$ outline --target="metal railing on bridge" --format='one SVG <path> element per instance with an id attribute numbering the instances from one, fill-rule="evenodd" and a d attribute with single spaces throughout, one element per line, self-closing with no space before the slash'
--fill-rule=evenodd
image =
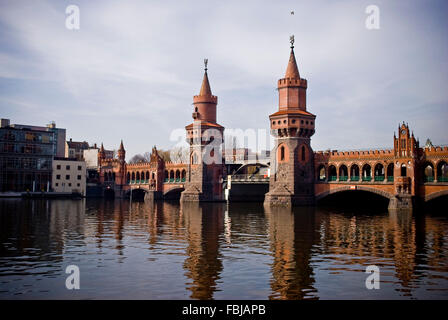
<path id="1" fill-rule="evenodd" d="M 229 177 L 230 178 L 232 183 L 236 182 L 263 183 L 269 183 L 269 178 L 267 175 L 247 174 L 237 174 Z"/>

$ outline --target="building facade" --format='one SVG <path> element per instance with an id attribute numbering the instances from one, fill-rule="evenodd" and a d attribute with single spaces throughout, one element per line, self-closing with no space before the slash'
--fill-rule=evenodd
<path id="1" fill-rule="evenodd" d="M 78 193 L 82 196 L 86 196 L 86 165 L 84 161 L 80 161 L 76 159 L 68 158 L 60 158 L 56 157 L 53 161 L 52 168 L 52 189 L 54 192 L 71 193 Z"/>
<path id="2" fill-rule="evenodd" d="M 68 158 L 75 158 L 78 160 L 84 160 L 84 151 L 89 149 L 89 144 L 85 141 L 81 142 L 73 141 L 70 137 L 70 141 L 66 141 L 65 153 L 65 157 Z"/>
<path id="3" fill-rule="evenodd" d="M 8 121 L 2 121 L 2 125 L 0 128 L 0 192 L 49 191 L 51 180 L 52 162 L 55 150 L 55 132 L 51 130 L 43 130 L 31 129 L 25 126 L 10 126 Z"/>
<path id="4" fill-rule="evenodd" d="M 26 129 L 34 131 L 42 131 L 53 132 L 54 139 L 53 140 L 53 152 L 54 156 L 59 157 L 65 157 L 65 149 L 66 129 L 61 128 L 57 128 L 55 122 L 51 122 L 45 126 L 24 125 L 22 124 L 9 124 L 9 119 L 1 119 L 7 121 L 8 125 L 14 128 L 21 129 Z"/>

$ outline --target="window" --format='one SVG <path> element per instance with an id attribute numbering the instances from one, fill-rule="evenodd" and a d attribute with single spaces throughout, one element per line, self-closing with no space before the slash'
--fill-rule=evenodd
<path id="1" fill-rule="evenodd" d="M 285 149 L 283 145 L 280 150 L 280 160 L 283 161 L 284 161 L 285 157 Z"/>
<path id="2" fill-rule="evenodd" d="M 70 186 L 68 187 L 71 187 L 71 183 L 67 184 Z"/>
<path id="3" fill-rule="evenodd" d="M 78 167 L 79 172 L 82 168 L 81 166 L 78 166 Z"/>
<path id="4" fill-rule="evenodd" d="M 66 165 L 66 170 L 70 170 L 70 165 Z"/>
<path id="5" fill-rule="evenodd" d="M 60 170 L 61 169 L 61 165 L 57 165 L 57 170 Z"/>
<path id="6" fill-rule="evenodd" d="M 57 188 L 58 184 L 58 183 L 56 183 L 55 185 Z"/>
<path id="7" fill-rule="evenodd" d="M 77 187 L 80 187 L 80 183 L 77 183 Z"/>
<path id="8" fill-rule="evenodd" d="M 60 180 L 61 176 L 62 175 L 56 175 L 56 179 L 59 180 Z"/>
<path id="9" fill-rule="evenodd" d="M 305 146 L 302 146 L 301 151 L 301 160 L 304 161 L 305 161 L 305 155 L 306 157 L 305 152 Z"/>
<path id="10" fill-rule="evenodd" d="M 70 180 L 70 175 L 66 175 L 66 180 Z"/>
<path id="11" fill-rule="evenodd" d="M 81 175 L 78 175 L 77 178 L 77 180 L 81 180 Z"/>
<path id="12" fill-rule="evenodd" d="M 406 172 L 407 174 L 406 170 L 407 172 L 406 167 L 406 165 L 403 164 L 401 167 L 401 175 L 402 177 L 406 177 Z"/>

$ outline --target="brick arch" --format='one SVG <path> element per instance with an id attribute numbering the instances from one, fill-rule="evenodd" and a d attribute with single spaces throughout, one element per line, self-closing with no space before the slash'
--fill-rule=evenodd
<path id="1" fill-rule="evenodd" d="M 131 190 L 133 191 L 140 190 L 146 192 L 144 193 L 148 193 L 150 191 L 149 188 L 141 186 L 142 187 L 136 188 L 129 188 L 125 189 L 124 193 L 124 197 L 129 197 Z"/>
<path id="2" fill-rule="evenodd" d="M 170 195 L 171 194 L 179 193 L 179 196 L 181 192 L 185 190 L 184 187 L 176 186 L 173 187 L 163 192 L 163 196 L 166 197 Z"/>
<path id="3" fill-rule="evenodd" d="M 440 191 L 431 193 L 432 194 L 427 195 L 424 197 L 424 201 L 427 202 L 431 200 L 435 199 L 442 196 L 448 195 L 448 189 Z"/>
<path id="4" fill-rule="evenodd" d="M 324 198 L 332 194 L 333 194 L 346 191 L 362 191 L 374 193 L 379 195 L 388 199 L 390 199 L 394 197 L 394 195 L 382 190 L 367 186 L 357 186 L 356 189 L 351 189 L 351 187 L 349 186 L 341 186 L 341 187 L 329 190 L 316 195 L 316 200 L 319 200 Z"/>

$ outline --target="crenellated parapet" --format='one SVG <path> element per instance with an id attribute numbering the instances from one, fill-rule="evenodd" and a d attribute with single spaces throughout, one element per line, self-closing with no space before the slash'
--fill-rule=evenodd
<path id="1" fill-rule="evenodd" d="M 315 151 L 314 156 L 315 162 L 335 161 L 352 160 L 360 160 L 358 159 L 367 160 L 391 160 L 394 156 L 394 149 L 384 149 L 380 150 L 376 150 L 369 150 L 339 151 L 335 150 L 331 151 Z"/>

